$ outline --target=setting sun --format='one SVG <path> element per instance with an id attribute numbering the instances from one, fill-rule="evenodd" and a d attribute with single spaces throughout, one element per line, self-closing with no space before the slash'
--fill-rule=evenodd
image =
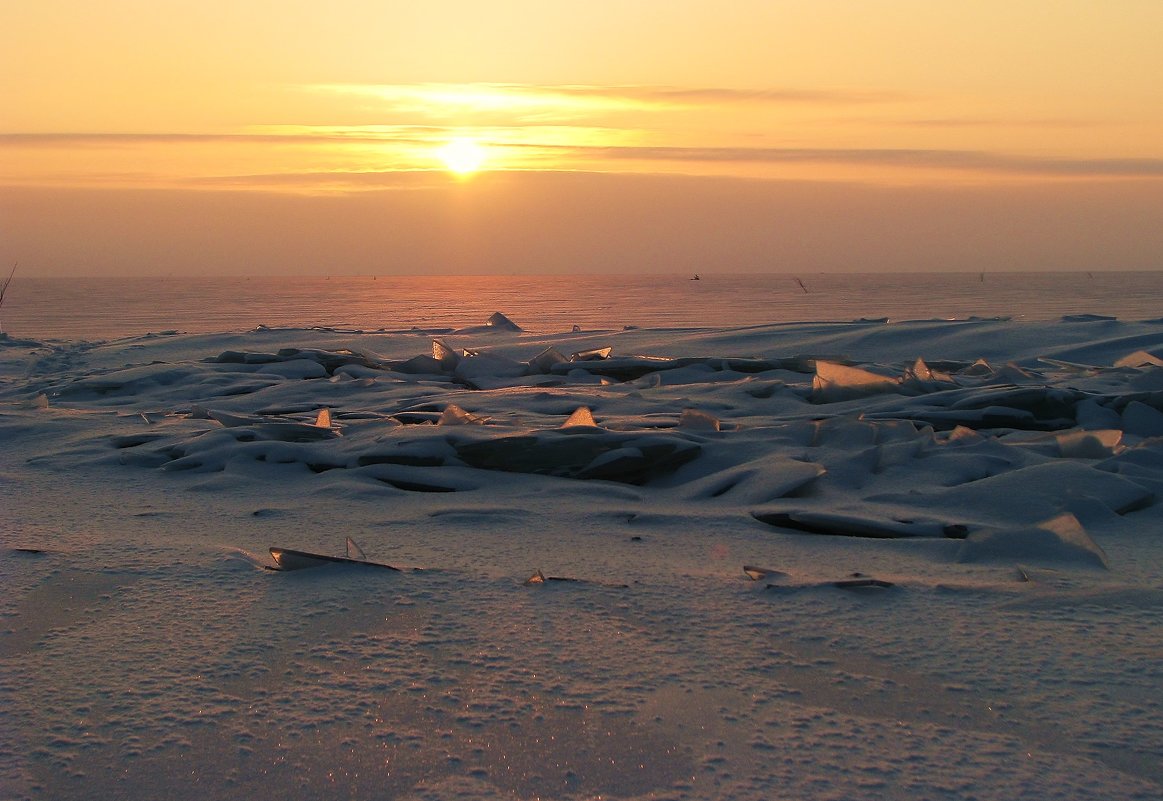
<path id="1" fill-rule="evenodd" d="M 486 159 L 486 150 L 479 142 L 466 138 L 457 138 L 440 147 L 437 152 L 438 157 L 448 170 L 458 175 L 469 175 L 480 170 Z"/>

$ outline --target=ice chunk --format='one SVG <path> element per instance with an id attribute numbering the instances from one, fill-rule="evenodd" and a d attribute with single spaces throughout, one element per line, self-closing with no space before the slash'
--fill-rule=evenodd
<path id="1" fill-rule="evenodd" d="M 1132 353 L 1119 359 L 1115 363 L 1115 367 L 1132 367 L 1155 366 L 1163 366 L 1163 359 L 1143 350 L 1139 350 Z"/>
<path id="2" fill-rule="evenodd" d="M 1140 369 L 1136 375 L 1132 376 L 1129 382 L 1129 387 L 1136 392 L 1156 392 L 1163 391 L 1163 369 L 1156 367 L 1146 367 Z"/>
<path id="3" fill-rule="evenodd" d="M 582 427 L 598 427 L 590 409 L 585 406 L 580 406 L 572 413 L 562 425 L 561 428 Z"/>
<path id="4" fill-rule="evenodd" d="M 491 327 L 501 330 L 519 332 L 523 330 L 502 313 L 498 311 L 492 314 L 488 319 L 486 324 Z"/>
<path id="5" fill-rule="evenodd" d="M 461 357 L 461 353 L 448 346 L 442 341 L 435 338 L 432 342 L 432 358 L 439 362 L 444 371 L 451 371 L 455 368 Z"/>
<path id="6" fill-rule="evenodd" d="M 623 435 L 599 429 L 546 432 L 535 436 L 517 436 L 454 444 L 458 457 L 469 466 L 480 469 L 584 479 L 602 479 L 640 485 L 673 472 L 699 455 L 702 450 L 699 446 L 682 439 L 660 435 Z"/>
<path id="7" fill-rule="evenodd" d="M 1163 413 L 1152 407 L 1139 401 L 1131 401 L 1124 409 L 1122 415 L 1122 424 L 1123 430 L 1130 434 L 1145 437 L 1163 436 Z"/>
<path id="8" fill-rule="evenodd" d="M 760 521 L 779 528 L 814 534 L 881 539 L 907 538 L 912 537 L 963 538 L 967 532 L 967 526 L 928 520 L 900 520 L 878 519 L 869 516 L 804 510 L 753 512 L 751 516 Z"/>
<path id="9" fill-rule="evenodd" d="M 396 372 L 411 375 L 437 375 L 448 372 L 455 366 L 455 362 L 449 362 L 453 367 L 446 367 L 446 363 L 434 357 L 422 354 L 414 357 L 404 362 L 394 365 L 392 369 Z"/>
<path id="10" fill-rule="evenodd" d="M 1075 407 L 1076 422 L 1080 428 L 1088 430 L 1108 429 L 1121 426 L 1121 416 L 1114 410 L 1100 404 L 1092 398 L 1088 398 L 1079 402 Z"/>
<path id="11" fill-rule="evenodd" d="M 944 442 L 951 443 L 963 444 L 970 443 L 975 443 L 983 441 L 985 437 L 974 429 L 961 425 L 956 425 L 947 435 Z"/>
<path id="12" fill-rule="evenodd" d="M 707 412 L 691 408 L 682 410 L 678 423 L 678 427 L 682 429 L 700 431 L 712 431 L 716 432 L 720 430 L 720 422 L 718 418 Z"/>
<path id="13" fill-rule="evenodd" d="M 608 359 L 612 353 L 612 347 L 604 347 L 602 348 L 591 349 L 576 352 L 571 355 L 570 361 L 576 362 Z"/>
<path id="14" fill-rule="evenodd" d="M 930 368 L 919 356 L 912 366 L 904 371 L 903 380 L 907 382 L 918 382 L 923 385 L 955 384 L 949 374 Z"/>
<path id="15" fill-rule="evenodd" d="M 346 554 L 347 558 L 366 561 L 367 557 L 361 547 L 348 535 L 345 542 Z"/>
<path id="16" fill-rule="evenodd" d="M 1028 527 L 1011 529 L 982 530 L 971 533 L 962 544 L 957 557 L 959 562 L 1052 562 L 1104 568 L 1108 567 L 1106 554 L 1091 538 L 1073 514 L 1065 513 Z"/>
<path id="17" fill-rule="evenodd" d="M 1118 453 L 1122 448 L 1121 441 L 1124 434 L 1121 430 L 1076 430 L 1055 434 L 1061 457 L 1067 458 L 1096 459 L 1108 458 Z"/>
<path id="18" fill-rule="evenodd" d="M 979 358 L 973 364 L 961 371 L 963 375 L 988 378 L 994 376 L 994 370 L 985 359 Z"/>
<path id="19" fill-rule="evenodd" d="M 781 571 L 756 566 L 744 565 L 743 570 L 748 579 L 752 581 L 758 581 L 762 579 L 784 577 L 788 574 Z"/>
<path id="20" fill-rule="evenodd" d="M 969 518 L 1030 522 L 1051 517 L 1066 511 L 1076 511 L 1096 501 L 1115 513 L 1123 513 L 1140 508 L 1153 499 L 1153 493 L 1142 485 L 1121 476 L 1072 460 L 1057 459 L 1049 462 L 1008 471 L 932 493 L 886 496 L 881 499 L 913 505 L 924 503 L 927 508 L 940 510 L 945 514 L 956 514 Z"/>
<path id="21" fill-rule="evenodd" d="M 732 503 L 757 504 L 766 503 L 793 493 L 826 473 L 825 468 L 821 465 L 773 454 L 735 467 L 715 469 L 702 477 L 689 481 L 685 485 L 685 496 L 693 500 L 705 500 L 723 498 Z"/>
<path id="22" fill-rule="evenodd" d="M 218 410 L 210 410 L 195 406 L 191 412 L 191 417 L 201 419 L 212 419 L 227 428 L 234 427 L 258 425 L 268 422 L 268 418 L 254 415 L 244 415 Z"/>
<path id="23" fill-rule="evenodd" d="M 816 361 L 816 373 L 813 379 L 812 398 L 814 402 L 827 403 L 863 397 L 874 394 L 898 390 L 899 382 L 895 379 L 880 375 L 860 368 L 847 366 L 827 361 Z"/>
<path id="24" fill-rule="evenodd" d="M 292 359 L 285 361 L 273 362 L 260 366 L 257 372 L 263 374 L 272 374 L 291 379 L 308 379 L 321 378 L 327 376 L 327 372 L 324 366 L 317 361 L 310 359 Z"/>
<path id="25" fill-rule="evenodd" d="M 569 361 L 557 349 L 551 346 L 547 348 L 529 361 L 528 366 L 529 372 L 534 373 L 549 374 L 552 370 L 553 365 L 565 363 Z"/>
<path id="26" fill-rule="evenodd" d="M 484 384 L 491 379 L 511 378 L 524 375 L 526 371 L 526 364 L 500 355 L 491 353 L 479 353 L 474 355 L 461 358 L 456 365 L 453 372 L 456 377 L 467 384 L 476 388 L 485 388 Z"/>
<path id="27" fill-rule="evenodd" d="M 1041 381 L 1045 379 L 1037 372 L 1020 366 L 1010 361 L 1002 368 L 996 371 L 995 378 L 1002 381 L 1015 384 L 1020 384 L 1032 381 Z"/>
<path id="28" fill-rule="evenodd" d="M 456 404 L 449 403 L 446 407 L 437 422 L 437 425 L 464 425 L 483 424 L 487 419 L 468 412 Z"/>

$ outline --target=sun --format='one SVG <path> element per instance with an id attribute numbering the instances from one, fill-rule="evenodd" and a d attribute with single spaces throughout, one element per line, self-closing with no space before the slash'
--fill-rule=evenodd
<path id="1" fill-rule="evenodd" d="M 438 149 L 436 155 L 448 170 L 460 176 L 467 176 L 480 170 L 487 158 L 486 148 L 479 142 L 473 139 L 461 137 L 451 140 Z"/>

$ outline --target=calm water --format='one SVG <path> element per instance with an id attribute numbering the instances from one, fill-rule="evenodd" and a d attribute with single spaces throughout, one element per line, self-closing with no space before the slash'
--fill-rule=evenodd
<path id="1" fill-rule="evenodd" d="M 696 282 L 685 276 L 420 276 L 272 278 L 41 279 L 17 275 L 0 310 L 0 323 L 11 336 L 25 338 L 108 339 L 167 330 L 198 332 L 247 330 L 262 324 L 273 327 L 334 327 L 366 330 L 459 327 L 482 324 L 493 311 L 501 311 L 526 330 L 547 333 L 567 331 L 577 324 L 585 329 L 617 329 L 630 325 L 645 327 L 723 327 L 799 321 L 844 320 L 887 317 L 891 320 L 1009 316 L 1015 319 L 1048 320 L 1071 314 L 1100 314 L 1131 320 L 1159 318 L 1163 313 L 1163 272 L 1093 273 L 902 274 L 838 274 L 800 275 L 804 288 L 791 275 L 709 275 Z"/>

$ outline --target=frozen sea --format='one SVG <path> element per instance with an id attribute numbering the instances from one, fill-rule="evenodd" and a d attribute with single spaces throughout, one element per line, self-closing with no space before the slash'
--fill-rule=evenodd
<path id="1" fill-rule="evenodd" d="M 44 281 L 18 274 L 1 310 L 0 389 L 0 799 L 516 799 L 701 801 L 705 799 L 1027 799 L 1156 801 L 1163 796 L 1163 295 L 1160 273 L 738 276 L 228 279 Z M 272 547 L 389 564 L 399 570 L 346 563 L 276 571 Z"/>
<path id="2" fill-rule="evenodd" d="M 106 339 L 174 329 L 190 333 L 286 326 L 355 328 L 364 330 L 456 327 L 502 309 L 528 330 L 544 333 L 568 331 L 575 325 L 589 329 L 640 327 L 715 327 L 866 318 L 904 320 L 1007 316 L 1020 320 L 1049 320 L 1072 314 L 1110 315 L 1132 320 L 1154 318 L 1163 314 L 1163 272 L 1096 272 L 1088 273 L 1009 273 L 700 275 L 700 281 L 677 275 L 489 276 L 190 277 L 45 279 L 17 274 L 2 311 L 5 330 L 31 338 Z"/>

